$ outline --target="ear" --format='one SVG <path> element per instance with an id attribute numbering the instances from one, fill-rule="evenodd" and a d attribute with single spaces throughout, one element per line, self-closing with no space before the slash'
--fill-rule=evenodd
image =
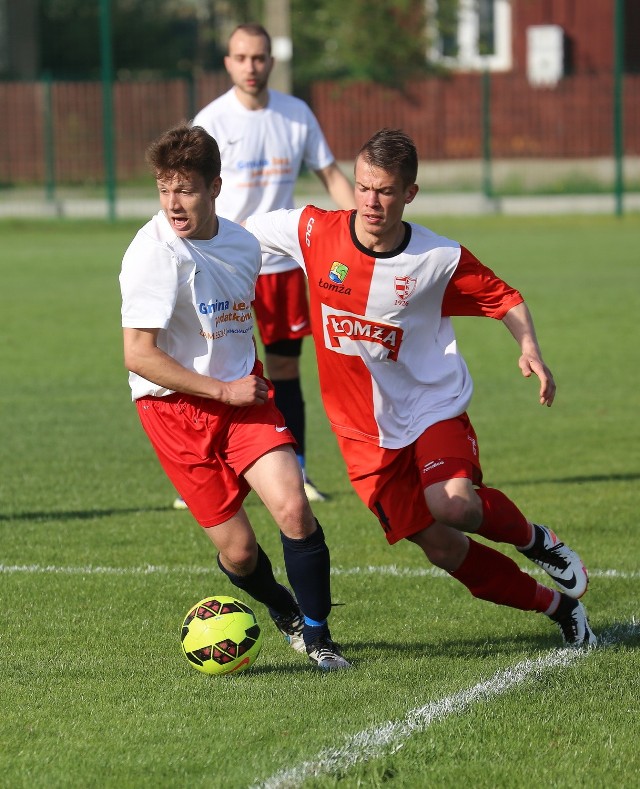
<path id="1" fill-rule="evenodd" d="M 210 189 L 210 195 L 212 200 L 216 200 L 220 193 L 222 184 L 222 180 L 220 176 L 218 176 L 212 181 Z"/>
<path id="2" fill-rule="evenodd" d="M 418 184 L 413 184 L 408 187 L 405 193 L 405 204 L 409 204 L 413 201 L 419 190 Z"/>

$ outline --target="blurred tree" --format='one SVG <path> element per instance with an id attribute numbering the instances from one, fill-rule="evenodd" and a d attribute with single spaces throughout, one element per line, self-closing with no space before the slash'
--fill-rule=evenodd
<path id="1" fill-rule="evenodd" d="M 307 0 L 292 0 L 292 24 L 294 48 L 294 83 L 296 92 L 303 93 L 306 86 L 316 79 L 342 79 L 367 80 L 398 87 L 411 78 L 423 75 L 431 69 L 427 57 L 428 43 L 427 26 L 428 16 L 426 0 L 348 0 L 317 0 L 311 9 Z M 438 0 L 438 6 L 457 6 L 458 0 Z"/>
<path id="2" fill-rule="evenodd" d="M 228 24 L 234 24 L 239 15 L 249 17 L 257 4 L 255 0 L 240 0 L 233 2 L 218 0 L 110 0 L 114 68 L 119 75 L 164 75 L 222 68 L 224 45 L 219 34 Z M 100 40 L 99 22 L 100 0 L 39 0 L 41 68 L 58 77 L 95 77 L 99 74 Z"/>
<path id="3" fill-rule="evenodd" d="M 308 0 L 291 0 L 294 93 L 305 96 L 311 82 L 318 79 L 363 79 L 396 86 L 431 69 L 428 59 L 427 8 L 436 8 L 440 22 L 456 17 L 458 0 L 438 0 L 435 6 L 423 0 Z M 114 70 L 119 77 L 161 76 L 221 69 L 228 35 L 237 23 L 264 20 L 267 0 L 103 0 L 111 5 Z M 99 0 L 39 0 L 39 44 L 41 68 L 56 77 L 97 78 L 100 72 Z"/>

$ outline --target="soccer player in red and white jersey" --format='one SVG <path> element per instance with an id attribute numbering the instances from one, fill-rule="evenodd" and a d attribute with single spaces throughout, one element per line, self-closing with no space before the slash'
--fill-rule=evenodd
<path id="1" fill-rule="evenodd" d="M 402 130 L 382 129 L 363 146 L 355 161 L 355 211 L 323 211 L 314 206 L 253 216 L 244 224 L 259 239 L 263 251 L 295 257 L 308 277 L 312 326 L 324 405 L 356 492 L 378 520 L 390 544 L 406 538 L 420 547 L 429 560 L 466 586 L 473 596 L 498 604 L 546 614 L 559 625 L 566 644 L 579 647 L 597 643 L 579 599 L 587 589 L 588 575 L 579 557 L 548 528 L 531 522 L 503 492 L 484 485 L 477 437 L 466 413 L 472 396 L 472 380 L 456 342 L 451 316 L 486 316 L 502 321 L 521 348 L 519 366 L 524 377 L 538 376 L 540 404 L 552 406 L 556 390 L 554 378 L 543 360 L 530 313 L 520 293 L 505 283 L 460 244 L 419 225 L 403 221 L 404 208 L 415 198 L 418 160 L 414 143 Z M 474 533 L 494 542 L 511 544 L 550 575 L 560 591 L 537 582 L 506 555 L 467 536 Z"/>
<path id="2" fill-rule="evenodd" d="M 337 164 L 316 118 L 307 104 L 300 99 L 269 88 L 269 78 L 274 62 L 269 34 L 260 24 L 241 24 L 231 33 L 224 63 L 233 84 L 231 88 L 199 111 L 193 121 L 207 130 L 218 141 L 221 151 L 223 188 L 217 207 L 218 215 L 239 223 L 252 214 L 294 207 L 294 190 L 297 178 L 303 167 L 317 176 L 337 206 L 344 209 L 354 207 L 353 187 Z M 297 442 L 296 450 L 310 501 L 323 501 L 326 497 L 316 487 L 307 475 L 306 418 L 300 375 L 300 361 L 303 337 L 310 335 L 309 310 L 304 275 L 295 261 L 281 255 L 264 254 L 254 304 L 257 325 L 264 346 L 266 371 L 274 386 L 276 402 Z M 178 499 L 174 506 L 181 507 Z"/>
<path id="3" fill-rule="evenodd" d="M 215 202 L 221 190 L 220 155 L 216 141 L 201 127 L 182 126 L 168 131 L 151 144 L 146 155 L 156 178 L 162 210 L 139 231 L 125 253 L 120 276 L 125 363 L 141 423 L 168 476 L 218 551 L 218 566 L 235 586 L 265 605 L 289 644 L 324 671 L 350 667 L 332 640 L 327 621 L 331 606 L 329 553 L 322 529 L 311 511 L 294 451 L 294 439 L 275 405 L 271 383 L 264 378 L 254 342 L 251 303 L 261 262 L 259 244 L 244 228 L 216 215 Z M 287 576 L 296 597 L 275 580 L 269 558 L 259 545 L 242 503 L 251 488 L 257 492 L 279 527 Z"/>

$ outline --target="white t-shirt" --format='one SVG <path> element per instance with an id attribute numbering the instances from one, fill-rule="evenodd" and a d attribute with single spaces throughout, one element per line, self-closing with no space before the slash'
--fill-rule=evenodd
<path id="1" fill-rule="evenodd" d="M 222 190 L 216 201 L 216 211 L 218 215 L 240 223 L 251 215 L 281 208 L 294 208 L 294 184 L 303 165 L 314 171 L 328 167 L 335 159 L 325 139 L 317 120 L 306 103 L 299 99 L 270 89 L 268 105 L 264 109 L 248 110 L 240 103 L 233 88 L 202 109 L 194 118 L 193 124 L 201 126 L 216 139 L 220 149 L 222 165 Z M 296 268 L 295 260 L 276 255 L 264 255 L 262 273 L 275 273 Z"/>
<path id="2" fill-rule="evenodd" d="M 408 446 L 431 425 L 465 412 L 471 399 L 473 387 L 469 370 L 458 349 L 451 319 L 452 315 L 476 315 L 501 319 L 508 310 L 523 300 L 519 293 L 507 285 L 460 244 L 414 223 L 405 223 L 405 239 L 397 249 L 384 253 L 371 252 L 359 243 L 354 230 L 355 211 L 325 211 L 308 205 L 305 209 L 282 210 L 249 218 L 246 227 L 258 238 L 264 251 L 283 252 L 297 259 L 308 277 L 310 311 L 323 403 L 333 430 L 339 435 L 392 449 Z"/>
<path id="3" fill-rule="evenodd" d="M 242 227 L 220 218 L 218 233 L 210 240 L 183 239 L 175 235 L 164 213 L 160 211 L 138 232 L 124 255 L 120 277 L 122 300 L 122 327 L 160 329 L 157 346 L 188 369 L 224 381 L 235 380 L 250 374 L 256 358 L 253 336 L 254 323 L 251 307 L 255 294 L 255 282 L 261 263 L 260 249 L 256 239 Z M 134 400 L 146 395 L 163 396 L 172 392 L 131 372 L 129 380 Z"/>

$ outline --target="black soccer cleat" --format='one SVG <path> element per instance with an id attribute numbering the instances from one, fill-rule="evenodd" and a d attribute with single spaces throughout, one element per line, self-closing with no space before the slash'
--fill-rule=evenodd
<path id="1" fill-rule="evenodd" d="M 554 613 L 548 616 L 557 623 L 561 631 L 565 645 L 572 648 L 593 647 L 597 646 L 597 639 L 590 627 L 585 608 L 580 602 L 562 594 L 558 607 Z"/>

